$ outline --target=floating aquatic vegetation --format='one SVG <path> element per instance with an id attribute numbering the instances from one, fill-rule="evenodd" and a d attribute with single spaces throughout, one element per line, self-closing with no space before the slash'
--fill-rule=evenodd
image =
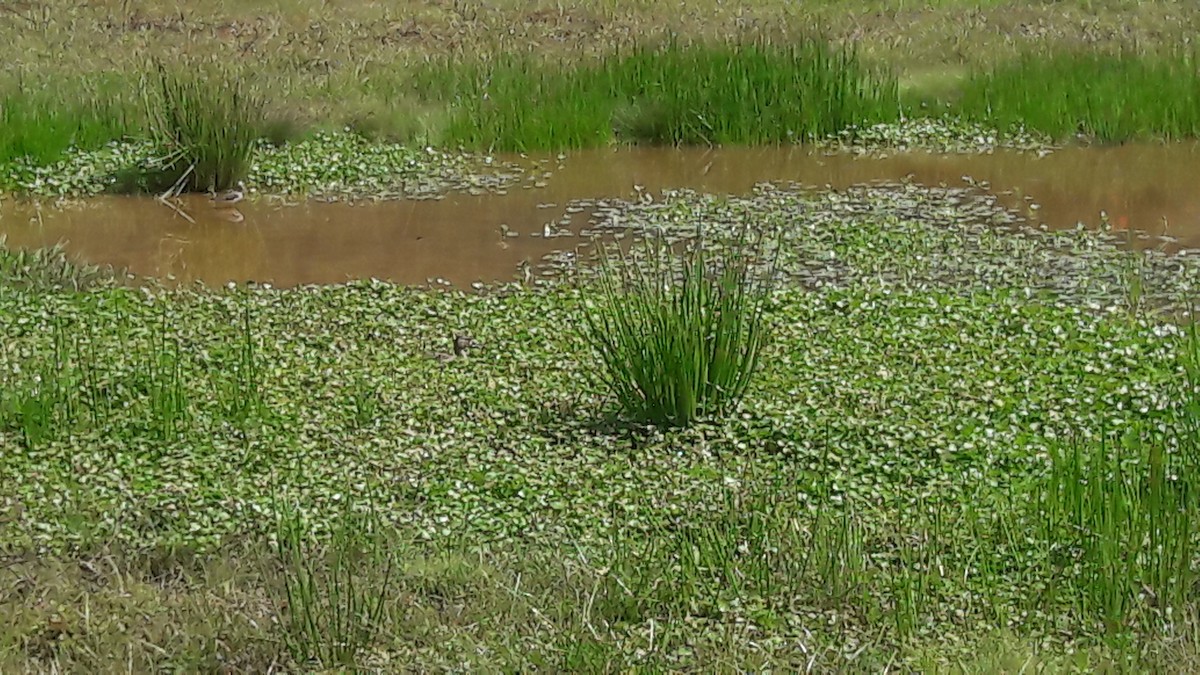
<path id="1" fill-rule="evenodd" d="M 248 183 L 252 190 L 267 193 L 297 194 L 326 199 L 433 198 L 454 191 L 500 190 L 517 182 L 522 172 L 517 166 L 496 161 L 490 157 L 389 144 L 375 144 L 350 133 L 319 133 L 308 139 L 275 147 L 261 141 L 249 166 Z M 168 154 L 157 144 L 146 142 L 113 142 L 97 151 L 71 150 L 61 159 L 45 167 L 25 159 L 0 167 L 0 189 L 41 197 L 72 197 L 92 195 L 108 191 L 126 191 L 140 184 L 142 174 L 159 172 Z"/>
<path id="2" fill-rule="evenodd" d="M 972 293 L 978 290 L 1017 289 L 1031 297 L 1047 293 L 1054 301 L 1097 310 L 1114 311 L 1128 302 L 1131 270 L 1135 272 L 1140 302 L 1172 315 L 1185 312 L 1200 286 L 1200 262 L 1192 255 L 1167 255 L 1161 247 L 1135 251 L 1124 246 L 1126 239 L 1110 232 L 1085 229 L 1051 230 L 1030 227 L 1021 216 L 992 197 L 966 188 L 934 188 L 911 184 L 880 184 L 853 187 L 842 191 L 819 191 L 805 186 L 762 184 L 746 197 L 718 197 L 687 190 L 669 191 L 658 201 L 582 200 L 571 205 L 591 214 L 583 234 L 591 236 L 608 232 L 665 233 L 668 238 L 686 240 L 698 222 L 712 235 L 730 237 L 750 218 L 782 233 L 778 272 L 809 288 L 850 288 L 865 285 L 908 291 Z M 560 274 L 577 263 L 575 256 L 552 255 L 547 268 Z"/>
<path id="3" fill-rule="evenodd" d="M 503 189 L 516 183 L 521 176 L 520 167 L 483 156 L 389 143 L 377 143 L 349 133 L 319 133 L 309 139 L 287 144 L 277 148 L 262 147 L 251 170 L 250 181 L 256 188 L 268 193 L 293 193 L 328 199 L 349 198 L 370 199 L 438 197 L 450 191 L 481 191 Z"/>
<path id="4" fill-rule="evenodd" d="M 909 118 L 867 126 L 850 125 L 817 144 L 822 147 L 834 150 L 852 151 L 858 154 L 873 154 L 919 150 L 943 153 L 981 153 L 1003 148 L 1029 151 L 1041 154 L 1051 152 L 1055 147 L 1049 138 L 1018 125 L 1002 130 L 980 123 L 968 121 L 957 117 Z"/>
<path id="5" fill-rule="evenodd" d="M 96 150 L 69 149 L 60 159 L 44 166 L 25 157 L 0 167 L 0 189 L 37 197 L 79 197 L 97 194 L 116 187 L 120 176 L 156 165 L 160 154 L 151 142 L 127 142 L 113 141 Z"/>

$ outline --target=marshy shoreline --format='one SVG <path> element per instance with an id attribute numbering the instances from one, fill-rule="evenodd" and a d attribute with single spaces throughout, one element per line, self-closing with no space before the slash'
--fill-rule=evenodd
<path id="1" fill-rule="evenodd" d="M 830 148 L 974 150 L 1009 147 L 1045 152 L 1060 144 L 1177 141 L 1199 137 L 1195 58 L 1186 30 L 1200 15 L 1172 2 L 1090 8 L 1090 29 L 1075 7 L 1037 8 L 1037 37 L 1014 41 L 1029 25 L 1021 22 L 1004 47 L 981 53 L 927 34 L 895 37 L 887 22 L 970 23 L 966 35 L 981 43 L 1015 17 L 1002 18 L 1004 2 L 986 8 L 952 2 L 939 10 L 907 13 L 824 8 L 810 17 L 795 16 L 784 5 L 765 4 L 756 11 L 778 18 L 780 30 L 716 30 L 707 24 L 666 25 L 639 37 L 594 36 L 594 41 L 551 47 L 544 34 L 521 47 L 487 31 L 506 19 L 534 32 L 571 19 L 571 12 L 522 14 L 516 7 L 502 7 L 453 22 L 457 36 L 396 50 L 388 41 L 362 42 L 373 30 L 398 24 L 388 13 L 339 24 L 290 25 L 304 15 L 276 14 L 274 29 L 256 29 L 234 56 L 226 30 L 251 30 L 237 19 L 222 23 L 202 12 L 159 17 L 133 11 L 124 26 L 90 16 L 91 9 L 42 2 L 45 23 L 14 10 L 0 22 L 30 22 L 42 30 L 23 31 L 12 77 L 0 80 L 0 191 L 38 197 L 69 197 L 101 192 L 221 191 L 244 179 L 260 192 L 313 197 L 428 197 L 451 190 L 504 188 L 491 154 L 533 153 L 628 145 L 823 144 Z M 51 66 L 36 55 L 76 50 L 107 39 L 113 30 L 124 36 L 101 52 L 128 66 L 100 73 L 71 58 Z M 637 22 L 645 8 L 624 13 L 583 3 L 574 10 L 607 14 L 605 22 Z M 927 40 L 928 61 L 899 58 L 895 43 Z M 827 18 L 827 35 L 787 34 L 803 18 Z M 251 54 L 260 58 L 255 68 L 242 65 Z"/>
<path id="2" fill-rule="evenodd" d="M 137 664 L 199 669 L 223 665 L 253 671 L 313 659 L 388 671 L 399 663 L 449 669 L 482 643 L 470 667 L 541 663 L 564 668 L 685 667 L 733 657 L 741 667 L 867 668 L 901 660 L 917 670 L 970 662 L 981 671 L 1027 661 L 1131 667 L 1178 665 L 1191 648 L 1157 604 L 1190 587 L 1190 549 L 1152 550 L 1116 569 L 1104 546 L 1162 535 L 1175 547 L 1192 547 L 1185 497 L 1192 453 L 1186 423 L 1193 339 L 1157 311 L 1193 291 L 1198 267 L 1085 230 L 1063 233 L 996 229 L 1016 214 L 961 191 L 894 185 L 815 195 L 778 186 L 733 200 L 682 191 L 653 204 L 613 204 L 613 220 L 688 237 L 698 222 L 717 243 L 749 219 L 780 230 L 782 283 L 769 297 L 762 368 L 737 412 L 674 430 L 621 419 L 573 326 L 598 294 L 570 283 L 469 292 L 425 290 L 378 282 L 276 289 L 137 289 L 114 286 L 51 255 L 3 265 L 4 545 L 13 623 L 2 639 L 8 663 L 101 666 L 132 647 Z M 1174 478 L 1147 495 L 1122 482 L 1120 507 L 1075 488 L 1077 476 L 1117 470 L 1129 482 L 1167 470 Z M 462 331 L 484 345 L 466 358 L 442 364 L 420 356 Z M 1026 642 L 1050 627 L 1073 637 L 1048 647 Z M 1160 637 L 1135 652 L 1119 646 L 1142 630 Z M 1112 532 L 1078 518 L 1115 518 Z M 1055 584 L 1031 598 L 1029 583 Z M 1004 532 L 1035 532 L 1020 544 Z"/>

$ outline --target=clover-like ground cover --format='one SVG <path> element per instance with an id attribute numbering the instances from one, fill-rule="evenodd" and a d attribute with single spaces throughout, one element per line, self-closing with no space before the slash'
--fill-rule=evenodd
<path id="1" fill-rule="evenodd" d="M 815 195 L 778 186 L 729 200 L 680 192 L 655 205 L 619 205 L 620 221 L 687 235 L 700 222 L 712 238 L 744 219 L 782 231 L 784 283 L 768 308 L 772 332 L 759 376 L 738 414 L 681 430 L 635 428 L 616 417 L 576 329 L 587 284 L 492 288 L 480 293 L 434 292 L 375 282 L 291 289 L 161 290 L 104 285 L 80 293 L 39 288 L 34 274 L 0 288 L 0 543 L 13 583 L 0 597 L 13 621 L 0 630 L 0 661 L 17 668 L 103 669 L 132 658 L 140 669 L 301 668 L 278 635 L 291 625 L 271 544 L 281 510 L 301 519 L 317 547 L 350 510 L 378 516 L 400 566 L 390 577 L 366 566 L 357 577 L 387 599 L 384 623 L 356 661 L 379 670 L 755 668 L 878 669 L 893 663 L 919 669 L 955 664 L 986 671 L 1026 662 L 1069 668 L 1194 664 L 1190 605 L 1161 610 L 1170 581 L 1130 597 L 1117 581 L 1097 582 L 1088 555 L 1055 546 L 1042 507 L 1053 456 L 1073 447 L 1090 454 L 1111 432 L 1132 428 L 1181 454 L 1167 431 L 1188 398 L 1181 328 L 1155 313 L 1192 294 L 1192 260 L 1121 251 L 1103 234 L 1002 231 L 1014 216 L 967 192 L 894 186 Z M 469 332 L 484 348 L 448 363 L 426 357 L 455 331 Z M 1152 465 L 1126 437 L 1122 462 L 1134 476 Z M 1119 622 L 1109 622 L 1097 589 L 1120 591 Z"/>

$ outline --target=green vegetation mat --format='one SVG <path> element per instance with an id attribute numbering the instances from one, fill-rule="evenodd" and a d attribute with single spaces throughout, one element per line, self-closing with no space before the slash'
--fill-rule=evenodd
<path id="1" fill-rule="evenodd" d="M 700 378 L 707 363 L 724 367 L 731 409 L 677 428 L 632 422 L 605 386 L 605 364 L 580 329 L 615 305 L 584 256 L 553 255 L 532 283 L 443 292 L 376 282 L 288 289 L 133 286 L 123 272 L 72 263 L 61 248 L 23 253 L 0 247 L 0 665 L 0 672 L 882 672 L 1195 672 L 1200 670 L 1200 343 L 1192 310 L 1200 285 L 1197 257 L 1129 249 L 1109 231 L 1038 231 L 977 192 L 896 184 L 817 192 L 776 184 L 733 199 L 679 190 L 648 201 L 578 201 L 567 208 L 594 212 L 586 235 L 634 230 L 628 262 L 646 265 L 646 236 L 678 245 L 700 235 L 711 253 L 741 253 L 730 241 L 747 226 L 764 238 L 744 270 L 775 266 L 753 378 L 727 357 L 660 359 L 672 343 L 702 352 L 708 338 L 621 343 L 657 371 Z M 1194 40 L 1200 12 L 1196 2 L 949 0 L 934 3 L 822 2 L 313 3 L 86 3 L 46 0 L 0 5 L 0 192 L 54 198 L 232 188 L 321 199 L 437 198 L 450 191 L 499 191 L 543 177 L 491 154 L 625 144 L 817 144 L 833 150 L 1050 151 L 1056 143 L 1196 138 L 1200 123 Z M 694 291 L 686 311 L 643 311 L 681 326 L 735 325 L 747 306 Z"/>
<path id="2" fill-rule="evenodd" d="M 358 135 L 343 133 L 324 133 L 280 147 L 260 144 L 249 167 L 247 179 L 253 189 L 269 194 L 287 194 L 317 199 L 435 198 L 451 190 L 468 191 L 495 190 L 513 185 L 523 175 L 519 167 L 484 156 L 388 143 L 370 143 Z M 162 153 L 150 142 L 115 142 L 95 150 L 72 150 L 56 161 L 43 165 L 24 158 L 0 169 L 0 189 L 45 197 L 82 197 L 107 192 L 144 192 L 149 189 L 141 177 L 147 168 L 160 166 Z"/>
<path id="3" fill-rule="evenodd" d="M 965 644 L 985 643 L 989 658 L 1062 658 L 1079 649 L 1083 665 L 1164 663 L 1191 653 L 1155 598 L 1187 618 L 1195 533 L 1170 516 L 1192 481 L 1192 442 L 1175 431 L 1190 400 L 1186 331 L 1161 318 L 1197 277 L 1191 259 L 1122 251 L 1102 233 L 1001 232 L 1009 213 L 965 192 L 881 186 L 819 195 L 774 186 L 731 201 L 681 192 L 658 204 L 611 205 L 622 221 L 686 236 L 701 223 L 714 243 L 742 221 L 783 234 L 780 267 L 788 282 L 770 300 L 762 368 L 738 412 L 684 429 L 659 429 L 625 423 L 602 388 L 576 324 L 591 287 L 557 283 L 536 290 L 503 285 L 480 293 L 433 292 L 374 282 L 287 290 L 146 290 L 101 285 L 85 292 L 53 291 L 27 271 L 1 287 L 0 546 L 10 556 L 49 555 L 25 574 L 43 575 L 54 560 L 119 555 L 136 569 L 178 569 L 198 591 L 140 581 L 146 602 L 170 622 L 221 621 L 235 646 L 181 642 L 165 656 L 138 642 L 138 662 L 157 667 L 232 659 L 300 658 L 334 628 L 303 632 L 283 598 L 273 548 L 281 516 L 302 524 L 298 552 L 345 531 L 347 513 L 371 518 L 399 567 L 382 567 L 376 558 L 336 558 L 389 612 L 348 658 L 359 664 L 418 666 L 626 668 L 701 667 L 727 652 L 739 667 L 881 668 L 886 662 L 945 664 Z M 32 610 L 0 639 L 0 651 L 78 665 L 105 663 L 125 601 L 97 596 L 115 613 L 85 632 L 78 605 L 45 610 L 76 632 L 51 640 L 52 656 L 36 656 L 48 614 Z M 1142 537 L 1170 536 L 1170 549 L 1148 549 L 1118 567 L 1104 541 L 1137 551 Z M 483 344 L 463 359 L 429 358 L 458 331 Z M 242 609 L 194 609 L 194 593 L 235 593 Z M 274 614 L 292 648 L 267 649 L 258 639 L 279 634 L 251 619 Z M 1099 501 L 1069 486 L 1107 471 Z M 1149 492 L 1123 490 L 1162 469 L 1172 477 Z M 211 566 L 220 561 L 233 586 L 209 587 Z M 431 610 L 416 625 L 410 611 L 446 601 L 461 608 Z M 350 593 L 335 574 L 316 588 Z M 71 573 L 46 593 L 71 594 Z"/>

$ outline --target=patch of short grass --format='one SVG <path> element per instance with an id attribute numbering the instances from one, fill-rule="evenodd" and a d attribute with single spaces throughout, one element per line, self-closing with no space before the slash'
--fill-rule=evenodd
<path id="1" fill-rule="evenodd" d="M 263 570 L 269 568 L 246 550 L 238 554 L 193 560 L 110 553 L 77 559 L 27 558 L 6 559 L 0 571 L 0 609 L 7 619 L 0 633 L 0 668 L 6 672 L 106 672 L 115 668 L 143 672 L 166 670 L 192 672 L 264 672 L 278 665 L 281 655 L 272 626 L 275 615 Z"/>
<path id="2" fill-rule="evenodd" d="M 598 301 L 587 304 L 582 316 L 582 335 L 597 355 L 601 376 L 627 415 L 661 425 L 689 424 L 699 417 L 727 412 L 741 400 L 757 370 L 764 342 L 769 339 L 763 312 L 771 294 L 774 269 L 756 270 L 760 245 L 745 232 L 731 244 L 714 246 L 698 236 L 680 256 L 661 238 L 651 243 L 649 256 L 636 258 L 603 256 L 598 280 Z"/>

